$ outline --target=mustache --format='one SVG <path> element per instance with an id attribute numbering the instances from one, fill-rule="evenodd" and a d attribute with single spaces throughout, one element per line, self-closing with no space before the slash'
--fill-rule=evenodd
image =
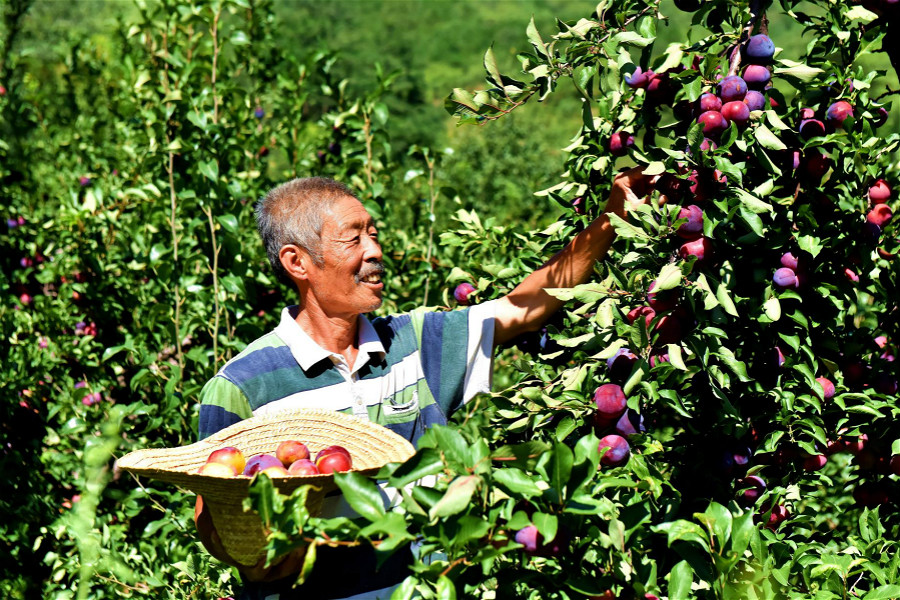
<path id="1" fill-rule="evenodd" d="M 384 263 L 376 260 L 369 263 L 367 268 L 356 275 L 355 277 L 357 284 L 362 279 L 371 275 L 383 276 L 386 271 Z"/>

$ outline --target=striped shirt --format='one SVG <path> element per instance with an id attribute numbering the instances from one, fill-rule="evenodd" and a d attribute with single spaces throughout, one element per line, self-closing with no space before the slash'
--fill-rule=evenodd
<path id="1" fill-rule="evenodd" d="M 325 408 L 360 417 L 385 426 L 415 444 L 428 426 L 446 423 L 449 415 L 478 393 L 490 391 L 495 303 L 489 302 L 468 308 L 446 312 L 415 311 L 406 314 L 370 319 L 359 315 L 359 353 L 353 366 L 348 365 L 343 356 L 324 349 L 311 339 L 295 320 L 298 308 L 292 305 L 282 311 L 280 324 L 271 332 L 258 339 L 225 365 L 204 387 L 200 395 L 199 435 L 202 439 L 245 418 L 302 407 Z"/>

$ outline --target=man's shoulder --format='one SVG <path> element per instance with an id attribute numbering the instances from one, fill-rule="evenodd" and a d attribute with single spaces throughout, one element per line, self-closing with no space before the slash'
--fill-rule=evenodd
<path id="1" fill-rule="evenodd" d="M 296 364 L 287 345 L 273 330 L 252 342 L 247 347 L 221 367 L 217 375 L 229 380 L 237 384 L 250 377 Z"/>

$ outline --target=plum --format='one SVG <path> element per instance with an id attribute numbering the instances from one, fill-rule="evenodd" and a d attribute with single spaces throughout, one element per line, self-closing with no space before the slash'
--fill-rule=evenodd
<path id="1" fill-rule="evenodd" d="M 623 131 L 612 133 L 608 143 L 608 149 L 613 156 L 623 156 L 627 154 L 628 149 L 634 145 L 634 139 L 632 135 Z"/>
<path id="2" fill-rule="evenodd" d="M 759 34 L 751 36 L 743 48 L 743 52 L 745 61 L 752 64 L 761 65 L 767 64 L 771 62 L 774 56 L 775 50 L 775 46 L 772 40 L 766 34 Z"/>
<path id="3" fill-rule="evenodd" d="M 799 289 L 799 280 L 795 272 L 791 268 L 785 267 L 781 267 L 774 272 L 773 281 L 776 286 L 781 289 Z"/>
<path id="4" fill-rule="evenodd" d="M 594 400 L 598 414 L 606 418 L 617 419 L 624 413 L 627 407 L 627 402 L 623 390 L 619 385 L 613 384 L 604 384 L 597 388 L 594 395 Z"/>
<path id="5" fill-rule="evenodd" d="M 605 448 L 606 451 L 601 458 L 601 464 L 607 466 L 616 467 L 625 465 L 630 458 L 630 446 L 625 438 L 616 434 L 610 434 L 600 439 L 598 446 L 598 450 L 602 452 Z"/>
<path id="6" fill-rule="evenodd" d="M 739 128 L 747 125 L 750 115 L 750 107 L 743 101 L 733 101 L 724 104 L 721 110 L 721 114 L 727 121 L 735 123 Z"/>
<path id="7" fill-rule="evenodd" d="M 771 81 L 771 73 L 767 67 L 760 65 L 748 65 L 744 70 L 742 78 L 745 81 L 748 88 L 754 90 L 762 90 Z"/>
<path id="8" fill-rule="evenodd" d="M 882 204 L 888 201 L 891 196 L 891 190 L 885 179 L 879 179 L 868 189 L 868 198 L 872 204 Z"/>
<path id="9" fill-rule="evenodd" d="M 876 204 L 869 212 L 866 218 L 867 222 L 882 228 L 892 219 L 892 212 L 890 208 L 887 204 Z"/>
<path id="10" fill-rule="evenodd" d="M 829 106 L 826 112 L 826 121 L 828 125 L 835 129 L 842 128 L 844 121 L 848 118 L 853 117 L 854 114 L 852 105 L 848 102 L 844 100 L 838 100 Z"/>
<path id="11" fill-rule="evenodd" d="M 717 111 L 707 111 L 698 116 L 697 122 L 703 124 L 703 132 L 706 137 L 716 137 L 728 128 L 729 123 L 723 115 Z"/>
<path id="12" fill-rule="evenodd" d="M 829 400 L 833 398 L 836 392 L 834 384 L 826 377 L 822 376 L 817 378 L 815 380 L 823 390 L 823 397 L 825 400 Z"/>
<path id="13" fill-rule="evenodd" d="M 641 67 L 637 67 L 631 74 L 626 74 L 624 78 L 627 85 L 633 89 L 642 88 L 646 88 L 650 79 L 655 73 L 651 70 L 644 72 Z"/>
<path id="14" fill-rule="evenodd" d="M 765 482 L 761 477 L 754 475 L 750 475 L 737 481 L 737 487 L 742 490 L 738 496 L 738 500 L 745 505 L 755 504 L 764 493 L 767 487 Z"/>
<path id="15" fill-rule="evenodd" d="M 687 221 L 679 226 L 676 232 L 678 236 L 690 240 L 695 239 L 701 236 L 703 231 L 703 212 L 701 208 L 696 205 L 690 205 L 681 208 L 678 215 L 678 220 L 687 219 Z"/>
<path id="16" fill-rule="evenodd" d="M 747 106 L 750 111 L 759 111 L 765 109 L 765 96 L 760 92 L 756 90 L 748 90 L 743 100 L 743 101 Z"/>
<path id="17" fill-rule="evenodd" d="M 702 93 L 697 102 L 697 110 L 698 114 L 709 111 L 717 111 L 721 110 L 723 104 L 721 99 L 717 95 L 710 93 Z"/>
<path id="18" fill-rule="evenodd" d="M 806 139 L 810 139 L 814 137 L 824 136 L 826 132 L 825 126 L 823 122 L 817 119 L 805 119 L 801 121 L 798 129 L 800 136 Z"/>
<path id="19" fill-rule="evenodd" d="M 731 75 L 724 78 L 718 85 L 718 95 L 724 103 L 743 100 L 748 90 L 747 83 L 740 77 L 735 75 Z"/>
<path id="20" fill-rule="evenodd" d="M 681 258 L 686 260 L 692 256 L 696 257 L 698 263 L 702 264 L 710 259 L 712 254 L 712 245 L 709 239 L 705 237 L 701 237 L 697 239 L 687 242 L 680 247 L 679 254 Z"/>

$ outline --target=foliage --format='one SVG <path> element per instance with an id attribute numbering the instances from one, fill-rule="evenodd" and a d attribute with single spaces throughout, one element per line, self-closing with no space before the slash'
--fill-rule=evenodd
<path id="1" fill-rule="evenodd" d="M 363 518 L 361 522 L 292 521 L 290 501 L 284 505 L 282 532 L 301 526 L 307 536 L 294 544 L 365 538 L 382 550 L 416 536 L 425 553 L 441 550 L 447 557 L 421 566 L 394 597 L 449 597 L 448 589 L 471 596 L 618 597 L 664 594 L 671 598 L 794 598 L 893 597 L 900 590 L 892 551 L 900 524 L 895 517 L 896 483 L 889 462 L 900 450 L 896 420 L 897 374 L 888 340 L 896 339 L 896 240 L 889 221 L 874 226 L 868 190 L 878 178 L 895 181 L 889 166 L 900 142 L 898 135 L 878 128 L 886 98 L 870 95 L 873 82 L 887 74 L 862 68 L 857 60 L 881 46 L 884 20 L 862 6 L 822 5 L 822 13 L 793 13 L 814 38 L 801 62 L 776 56 L 770 72 L 775 84 L 745 126 L 737 120 L 719 135 L 705 129 L 694 108 L 701 95 L 750 62 L 741 49 L 751 34 L 766 33 L 766 11 L 757 4 L 707 2 L 697 6 L 693 21 L 715 31 L 652 52 L 660 16 L 656 3 L 601 3 L 594 15 L 560 24 L 553 36 L 528 27 L 532 52 L 519 54 L 528 82 L 501 73 L 490 49 L 484 58 L 488 90 L 454 90 L 447 109 L 475 124 L 503 118 L 533 98 L 545 98 L 570 81 L 583 97 L 583 127 L 571 142 L 565 180 L 541 193 L 569 211 L 543 234 L 516 238 L 462 211 L 461 230 L 441 236 L 446 245 L 459 248 L 456 275 L 476 282 L 482 300 L 505 293 L 537 258 L 601 211 L 618 164 L 610 140 L 622 130 L 636 138 L 627 155 L 649 175 L 660 176 L 653 199 L 626 220 L 612 218 L 620 238 L 612 258 L 599 269 L 596 280 L 571 290 L 551 291 L 570 304 L 543 336 L 542 361 L 527 353 L 517 362 L 523 380 L 466 414 L 464 427 L 432 430 L 413 461 L 386 476 L 397 487 L 431 474 L 437 483 L 413 488 L 392 512 L 382 513 L 369 506 L 373 485 L 348 475 L 338 481 Z M 628 438 L 632 454 L 626 466 L 598 466 L 598 437 L 628 426 L 598 418 L 594 390 L 608 382 L 621 385 L 634 416 Z M 548 544 L 533 552 L 511 540 L 531 525 Z M 840 99 L 850 103 L 854 114 L 840 124 L 825 112 Z M 823 135 L 797 134 L 801 119 L 821 118 Z M 702 211 L 702 231 L 688 236 L 689 204 Z M 658 73 L 655 86 L 628 85 L 639 69 Z M 795 259 L 792 284 L 773 282 L 773 272 Z M 833 380 L 839 393 L 827 399 L 817 377 Z M 752 495 L 754 477 L 765 479 L 766 490 Z M 829 159 L 818 172 L 813 167 L 823 151 Z M 519 246 L 513 257 L 500 239 Z"/>
<path id="2" fill-rule="evenodd" d="M 382 230 L 390 276 L 384 312 L 452 304 L 452 285 L 469 280 L 479 302 L 501 296 L 600 213 L 618 167 L 635 164 L 661 177 L 651 202 L 614 224 L 620 239 L 591 282 L 572 290 L 552 290 L 568 304 L 542 331 L 515 341 L 499 353 L 496 394 L 475 400 L 451 427 L 430 430 L 410 463 L 388 466 L 380 476 L 404 491 L 397 507 L 381 507 L 373 482 L 352 473 L 336 478 L 360 519 L 321 520 L 304 512 L 303 490 L 290 499 L 276 495 L 264 476 L 253 487 L 252 501 L 272 527 L 272 554 L 294 546 L 363 541 L 386 554 L 414 540 L 424 558 L 396 597 L 629 597 L 650 594 L 679 598 L 885 598 L 898 596 L 896 482 L 888 460 L 900 452 L 892 342 L 898 338 L 894 226 L 867 227 L 867 188 L 880 177 L 897 189 L 897 134 L 876 126 L 886 74 L 870 61 L 885 36 L 884 20 L 860 6 L 827 3 L 766 5 L 708 0 L 691 13 L 691 31 L 663 48 L 657 38 L 668 7 L 636 0 L 604 1 L 586 18 L 561 20 L 552 34 L 532 23 L 525 31 L 531 50 L 518 55 L 526 82 L 503 74 L 491 49 L 485 55 L 488 90 L 455 90 L 446 104 L 461 120 L 497 128 L 525 111 L 566 111 L 571 104 L 552 100 L 574 90 L 581 115 L 559 184 L 548 180 L 556 167 L 518 162 L 516 154 L 542 147 L 528 120 L 516 121 L 488 144 L 465 132 L 451 154 L 433 151 L 421 131 L 394 143 L 396 97 L 417 98 L 419 83 L 387 61 L 359 83 L 334 53 L 292 51 L 268 1 L 138 2 L 109 37 L 62 41 L 53 53 L 14 52 L 30 2 L 7 4 L 0 69 L 0 197 L 7 220 L 0 271 L 3 353 L 3 470 L 13 492 L 3 499 L 1 591 L 11 598 L 218 598 L 231 592 L 236 576 L 199 548 L 191 521 L 192 497 L 163 484 L 137 481 L 113 469 L 113 458 L 138 447 L 182 445 L 194 441 L 197 391 L 224 361 L 273 325 L 290 296 L 271 276 L 254 230 L 252 202 L 275 184 L 299 174 L 323 174 L 356 188 Z M 773 62 L 774 100 L 743 129 L 733 125 L 707 150 L 690 105 L 742 60 L 733 49 L 768 21 L 805 28 L 809 46 Z M 647 431 L 627 434 L 632 456 L 624 466 L 602 465 L 598 442 L 616 426 L 599 418 L 593 392 L 605 383 L 619 383 Z M 716 251 L 708 261 L 681 257 L 681 204 L 702 206 L 704 235 Z M 854 116 L 826 135 L 805 139 L 797 132 L 802 107 L 822 114 L 838 96 L 852 103 Z M 799 289 L 781 289 L 771 279 L 788 250 L 807 262 Z M 822 149 L 832 158 L 824 177 L 802 176 L 792 160 Z M 637 67 L 667 74 L 661 96 L 625 84 Z M 627 314 L 667 295 L 678 303 L 646 320 Z M 636 142 L 619 160 L 609 150 L 610 135 L 622 129 Z M 515 536 L 532 525 L 544 543 L 527 553 Z M 547 188 L 515 203 L 515 184 Z M 815 378 L 831 378 L 839 392 L 828 401 Z M 767 489 L 751 503 L 751 477 L 765 477 Z M 808 466 L 829 446 L 824 468 Z M 789 43 L 771 24 L 769 33 L 779 46 Z"/>

